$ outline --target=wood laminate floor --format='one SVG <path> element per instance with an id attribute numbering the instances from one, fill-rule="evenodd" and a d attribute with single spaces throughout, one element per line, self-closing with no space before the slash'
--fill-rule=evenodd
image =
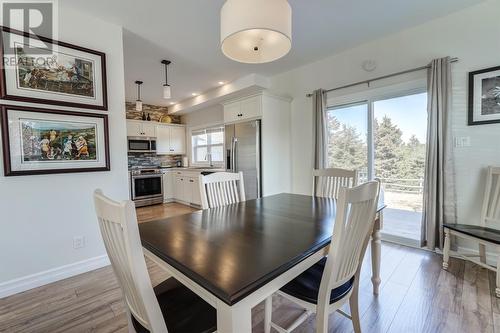
<path id="1" fill-rule="evenodd" d="M 441 256 L 433 253 L 383 242 L 381 272 L 382 282 L 380 295 L 376 298 L 371 292 L 371 260 L 369 250 L 364 261 L 360 289 L 360 311 L 363 332 L 475 332 L 500 332 L 500 300 L 494 296 L 495 277 L 493 273 L 471 263 L 452 258 L 448 271 L 441 270 Z M 127 332 L 122 296 L 111 267 L 100 269 L 11 296 L 0 300 L 0 332 Z M 301 309 L 281 298 L 275 298 L 273 320 L 282 324 L 288 323 L 300 314 Z M 351 322 L 336 313 L 330 316 L 330 332 L 352 332 Z M 140 209 L 143 221 L 152 219 L 153 211 L 175 214 L 190 208 L 183 206 L 177 211 L 171 203 L 151 209 Z M 167 276 L 155 264 L 147 260 L 148 269 L 154 286 Z M 254 332 L 263 332 L 263 308 L 262 304 L 253 309 Z M 293 332 L 315 332 L 314 316 L 310 318 Z"/>
<path id="2" fill-rule="evenodd" d="M 187 214 L 195 211 L 199 209 L 177 203 L 167 203 L 164 204 L 142 207 L 136 209 L 138 222 L 140 223 L 147 222 L 158 219 L 166 218 L 179 215 Z"/>

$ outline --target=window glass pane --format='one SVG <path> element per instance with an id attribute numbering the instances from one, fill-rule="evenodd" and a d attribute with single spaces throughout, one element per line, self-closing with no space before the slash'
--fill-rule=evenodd
<path id="1" fill-rule="evenodd" d="M 213 127 L 192 132 L 192 140 L 193 162 L 197 163 L 208 164 L 210 156 L 212 163 L 220 164 L 224 162 L 224 127 Z"/>
<path id="2" fill-rule="evenodd" d="M 373 102 L 374 112 L 374 153 L 375 157 L 374 164 L 375 176 L 381 179 L 385 192 L 385 203 L 387 207 L 384 212 L 384 233 L 420 241 L 420 229 L 423 205 L 423 187 L 425 164 L 427 121 L 427 93 L 421 93 L 377 101 Z"/>
<path id="3" fill-rule="evenodd" d="M 203 134 L 194 135 L 193 138 L 193 145 L 196 146 L 202 145 L 206 145 L 208 140 L 207 139 L 207 134 L 205 133 L 201 133 Z"/>
<path id="4" fill-rule="evenodd" d="M 223 162 L 223 146 L 221 145 L 219 146 L 211 146 L 211 152 L 212 162 Z"/>
<path id="5" fill-rule="evenodd" d="M 362 181 L 367 179 L 367 120 L 368 104 L 357 104 L 355 105 L 348 105 L 336 108 L 332 108 L 327 111 L 327 141 L 328 139 L 327 154 L 328 166 L 331 167 L 354 170 L 358 170 L 360 179 Z"/>
<path id="6" fill-rule="evenodd" d="M 224 136 L 224 132 L 222 131 L 218 131 L 220 132 L 212 132 L 211 135 L 211 144 L 223 144 Z"/>
<path id="7" fill-rule="evenodd" d="M 195 161 L 198 162 L 204 162 L 206 161 L 207 153 L 207 148 L 205 147 L 196 147 L 194 151 Z"/>

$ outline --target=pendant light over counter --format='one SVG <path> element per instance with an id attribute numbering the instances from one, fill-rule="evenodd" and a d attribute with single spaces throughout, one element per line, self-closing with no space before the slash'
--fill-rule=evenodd
<path id="1" fill-rule="evenodd" d="M 290 51 L 292 43 L 292 12 L 291 7 L 287 0 L 227 0 L 221 10 L 221 48 L 224 55 L 233 60 L 244 63 L 251 63 L 255 64 L 271 62 L 284 56 Z"/>
<path id="2" fill-rule="evenodd" d="M 143 81 L 135 81 L 135 83 L 137 86 L 137 93 L 136 108 L 135 106 L 136 111 L 142 111 L 143 109 L 143 104 L 141 98 L 141 86 L 143 83 Z"/>
<path id="3" fill-rule="evenodd" d="M 171 87 L 168 83 L 168 65 L 172 64 L 171 63 L 171 61 L 167 60 L 162 60 L 161 63 L 164 64 L 165 68 L 165 83 L 163 86 L 163 98 L 166 99 L 170 99 L 171 97 Z"/>

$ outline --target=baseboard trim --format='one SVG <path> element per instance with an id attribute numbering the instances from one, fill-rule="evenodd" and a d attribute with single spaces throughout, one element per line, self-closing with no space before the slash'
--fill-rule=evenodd
<path id="1" fill-rule="evenodd" d="M 25 291 L 77 275 L 100 268 L 104 267 L 110 264 L 109 258 L 106 254 L 81 261 L 37 273 L 19 278 L 0 283 L 0 299 Z"/>

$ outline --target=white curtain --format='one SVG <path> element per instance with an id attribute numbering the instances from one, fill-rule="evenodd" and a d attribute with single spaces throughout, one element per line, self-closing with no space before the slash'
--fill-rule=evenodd
<path id="1" fill-rule="evenodd" d="M 324 90 L 320 89 L 314 91 L 312 96 L 313 104 L 313 126 L 314 148 L 314 169 L 322 169 L 327 167 L 326 149 L 327 145 L 327 130 L 326 126 L 327 122 L 326 117 L 326 102 L 325 97 Z"/>
<path id="2" fill-rule="evenodd" d="M 454 178 L 454 170 L 452 156 L 451 113 L 451 95 L 452 91 L 451 76 L 451 66 L 450 57 L 432 60 L 428 76 L 428 119 L 426 165 L 424 188 L 424 201 L 422 227 L 422 246 L 426 246 L 430 249 L 442 248 L 443 241 L 442 223 L 456 223 L 456 200 Z"/>

